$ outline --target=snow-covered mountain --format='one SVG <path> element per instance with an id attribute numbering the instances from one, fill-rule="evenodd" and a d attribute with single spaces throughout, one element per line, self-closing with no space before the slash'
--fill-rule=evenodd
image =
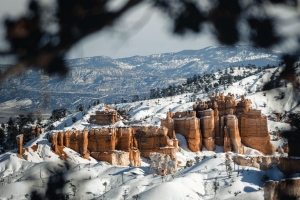
<path id="1" fill-rule="evenodd" d="M 187 77 L 190 77 L 196 74 L 200 75 L 227 68 L 231 66 L 254 65 L 258 67 L 260 66 L 273 65 L 278 66 L 281 54 L 280 52 L 263 50 L 247 46 L 239 46 L 231 47 L 219 46 L 217 47 L 209 47 L 199 50 L 187 50 L 175 53 L 158 54 L 147 56 L 136 56 L 127 58 L 113 59 L 108 57 L 102 56 L 74 59 L 66 61 L 71 70 L 68 76 L 64 79 L 55 76 L 49 77 L 36 70 L 29 70 L 18 76 L 11 77 L 6 83 L 0 86 L 0 103 L 6 101 L 15 99 L 22 100 L 26 97 L 32 101 L 32 105 L 27 105 L 27 108 L 38 108 L 46 98 L 50 105 L 50 109 L 61 107 L 71 108 L 74 102 L 84 102 L 87 104 L 91 98 L 99 98 L 103 101 L 110 103 L 116 102 L 120 102 L 121 98 L 132 99 L 133 94 L 142 97 L 148 96 L 150 89 L 158 87 L 166 87 L 173 84 L 179 84 L 185 82 Z M 1 71 L 6 67 L 0 66 Z"/>
<path id="2" fill-rule="evenodd" d="M 191 152 L 187 147 L 187 143 L 183 135 L 177 134 L 181 150 L 176 153 L 179 163 L 179 171 L 171 175 L 161 176 L 149 174 L 149 162 L 146 158 L 142 160 L 142 166 L 137 168 L 125 166 L 113 166 L 103 162 L 98 162 L 94 159 L 88 160 L 81 158 L 79 154 L 71 149 L 65 148 L 69 165 L 64 164 L 52 150 L 47 135 L 50 131 L 46 131 L 40 136 L 25 144 L 27 160 L 18 158 L 15 150 L 0 155 L 0 199 L 30 199 L 33 190 L 39 195 L 44 196 L 48 187 L 47 183 L 57 180 L 59 172 L 64 174 L 64 183 L 58 192 L 65 195 L 69 195 L 69 199 L 149 199 L 187 199 L 251 199 L 260 200 L 264 199 L 263 183 L 267 176 L 270 180 L 279 180 L 286 177 L 276 166 L 263 170 L 252 167 L 241 166 L 231 163 L 232 175 L 228 174 L 225 163 L 226 155 L 223 151 L 223 147 L 217 146 L 216 151 L 208 151 L 204 148 L 199 152 Z M 256 92 L 258 88 L 268 81 L 270 76 L 279 74 L 282 68 L 270 68 L 234 83 L 226 88 L 219 86 L 219 91 L 224 93 L 233 92 L 237 97 L 248 92 L 247 98 L 251 99 L 253 108 L 262 110 L 263 114 L 269 117 L 268 128 L 269 132 L 289 130 L 291 126 L 285 122 L 285 113 L 280 121 L 274 120 L 272 116 L 274 112 L 300 112 L 299 99 L 299 94 L 291 84 L 267 91 L 265 95 L 262 91 Z M 126 109 L 130 110 L 131 121 L 142 120 L 145 124 L 159 125 L 161 120 L 168 111 L 176 112 L 180 111 L 191 110 L 194 102 L 190 102 L 190 97 L 195 93 L 189 93 L 171 97 L 141 101 L 132 103 L 112 104 L 111 107 L 117 109 Z M 87 123 L 89 116 L 102 108 L 102 104 L 90 108 L 83 116 L 81 112 L 71 114 L 52 124 L 58 130 L 64 129 L 69 130 L 74 128 L 78 130 L 89 127 L 94 128 L 100 126 Z M 271 134 L 271 141 L 276 149 L 286 143 L 286 139 Z M 246 147 L 245 158 L 260 154 L 258 151 Z M 201 157 L 202 161 L 196 163 L 190 167 L 185 167 L 186 160 L 195 160 L 195 157 Z M 207 95 L 204 91 L 195 94 L 200 100 L 207 100 Z M 277 97 L 280 92 L 285 92 L 285 98 L 281 99 Z M 297 67 L 298 81 L 299 79 L 300 67 Z M 277 152 L 277 156 L 288 156 Z M 298 173 L 289 177 L 299 177 Z M 76 123 L 71 119 L 77 117 Z M 38 143 L 38 148 L 33 147 Z M 215 76 L 219 76 L 218 71 Z"/>

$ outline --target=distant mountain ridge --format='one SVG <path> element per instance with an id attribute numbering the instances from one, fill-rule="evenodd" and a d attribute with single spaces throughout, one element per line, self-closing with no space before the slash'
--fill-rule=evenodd
<path id="1" fill-rule="evenodd" d="M 40 93 L 43 93 L 51 96 L 50 102 L 51 108 L 64 107 L 70 107 L 74 101 L 83 102 L 87 102 L 92 98 L 99 98 L 108 103 L 119 102 L 121 98 L 131 99 L 133 95 L 148 96 L 150 88 L 165 87 L 172 84 L 179 84 L 195 74 L 199 75 L 227 68 L 233 66 L 247 65 L 249 64 L 259 66 L 273 65 L 277 66 L 280 60 L 281 53 L 276 51 L 271 51 L 245 46 L 237 46 L 233 47 L 223 46 L 213 46 L 198 50 L 188 50 L 172 53 L 155 54 L 148 56 L 136 56 L 125 58 L 114 59 L 106 56 L 100 56 L 74 59 L 66 60 L 67 64 L 71 70 L 66 79 L 62 79 L 56 76 L 50 77 L 44 76 L 40 71 L 34 70 L 30 70 L 16 77 L 11 77 L 5 84 L 0 86 L 1 97 L 0 98 L 0 103 L 8 100 L 30 98 L 33 102 L 31 107 L 37 107 L 41 105 L 42 99 L 46 97 Z M 0 70 L 6 67 L 0 66 Z"/>

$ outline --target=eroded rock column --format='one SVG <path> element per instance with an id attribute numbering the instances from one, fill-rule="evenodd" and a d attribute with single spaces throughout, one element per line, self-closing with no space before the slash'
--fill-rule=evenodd
<path id="1" fill-rule="evenodd" d="M 51 146 L 52 150 L 57 154 L 59 153 L 58 150 L 58 144 L 57 139 L 58 133 L 54 133 L 56 132 L 50 134 L 51 142 L 52 145 Z"/>
<path id="2" fill-rule="evenodd" d="M 87 147 L 88 147 L 88 130 L 83 130 L 82 135 L 82 154 L 83 158 L 88 159 L 89 159 L 89 155 Z"/>
<path id="3" fill-rule="evenodd" d="M 16 137 L 18 148 L 18 149 L 17 153 L 21 155 L 23 154 L 23 134 L 21 134 L 17 136 Z"/>
<path id="4" fill-rule="evenodd" d="M 211 151 L 215 150 L 215 130 L 214 115 L 214 111 L 210 109 L 202 111 L 198 111 L 198 115 L 200 116 L 200 126 L 204 145 L 207 150 Z"/>

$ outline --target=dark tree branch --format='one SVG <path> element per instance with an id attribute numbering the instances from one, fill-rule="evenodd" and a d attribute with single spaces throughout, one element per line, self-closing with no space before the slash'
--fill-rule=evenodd
<path id="1" fill-rule="evenodd" d="M 54 35 L 47 35 L 51 38 L 59 38 L 60 40 L 59 45 L 53 45 L 49 42 L 43 46 L 39 47 L 41 41 L 42 35 L 46 35 L 47 33 L 41 31 L 40 26 L 40 20 L 36 17 L 40 16 L 41 10 L 33 0 L 29 6 L 35 13 L 33 18 L 21 18 L 15 22 L 7 21 L 7 38 L 10 42 L 13 50 L 5 52 L 1 52 L 2 55 L 8 55 L 13 54 L 18 56 L 19 62 L 6 70 L 0 77 L 0 82 L 11 75 L 22 72 L 24 69 L 35 66 L 43 70 L 48 73 L 58 73 L 62 75 L 66 74 L 68 70 L 64 64 L 63 57 L 64 55 L 72 46 L 85 37 L 91 34 L 101 30 L 111 25 L 126 12 L 143 1 L 144 0 L 128 0 L 126 4 L 117 11 L 111 12 L 106 10 L 106 5 L 108 1 L 97 1 L 93 0 L 89 1 L 91 6 L 84 4 L 84 1 L 76 0 L 78 1 L 70 1 L 65 5 L 58 0 L 58 7 L 64 9 L 66 5 L 74 9 L 70 11 L 64 10 L 58 11 L 57 16 L 60 21 L 60 30 L 58 34 Z M 67 16 L 63 13 L 60 12 L 67 12 Z"/>

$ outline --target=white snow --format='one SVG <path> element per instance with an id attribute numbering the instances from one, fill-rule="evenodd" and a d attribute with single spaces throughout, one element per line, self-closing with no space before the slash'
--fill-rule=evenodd
<path id="1" fill-rule="evenodd" d="M 25 145 L 27 160 L 18 158 L 15 150 L 0 155 L 0 199 L 12 198 L 17 199 L 26 199 L 33 189 L 43 195 L 47 189 L 45 183 L 59 173 L 63 172 L 68 183 L 62 188 L 62 192 L 70 195 L 70 199 L 132 199 L 136 198 L 141 199 L 215 199 L 264 199 L 262 187 L 263 187 L 262 177 L 267 174 L 271 180 L 279 180 L 285 177 L 275 166 L 268 170 L 261 170 L 250 167 L 244 167 L 231 163 L 233 169 L 231 176 L 226 172 L 225 161 L 226 157 L 222 146 L 216 146 L 216 151 L 209 151 L 203 148 L 201 152 L 191 152 L 188 148 L 186 139 L 180 133 L 176 133 L 180 148 L 176 155 L 179 162 L 179 171 L 174 174 L 165 176 L 149 175 L 149 160 L 142 157 L 142 166 L 138 168 L 123 166 L 113 166 L 105 162 L 99 162 L 92 158 L 88 160 L 84 159 L 76 152 L 64 147 L 69 167 L 51 150 L 51 145 L 47 139 L 49 131 L 42 134 Z M 271 72 L 261 73 L 244 79 L 233 84 L 224 90 L 223 86 L 218 88 L 222 92 L 231 92 L 238 96 L 248 93 L 247 98 L 251 99 L 254 108 L 262 110 L 262 114 L 269 117 L 268 124 L 268 131 L 283 131 L 292 128 L 283 120 L 275 121 L 270 117 L 276 112 L 299 112 L 300 108 L 295 103 L 294 99 L 298 97 L 290 84 L 284 87 L 267 91 L 265 96 L 260 92 L 256 92 L 263 84 L 268 81 L 271 73 L 274 69 L 267 69 Z M 194 102 L 189 102 L 192 93 L 171 97 L 148 100 L 139 102 L 108 105 L 113 108 L 124 109 L 130 109 L 130 121 L 140 121 L 148 125 L 160 125 L 160 120 L 165 118 L 167 112 L 173 112 L 191 110 Z M 62 129 L 67 130 L 73 129 L 80 130 L 87 128 L 103 128 L 103 126 L 88 123 L 89 116 L 97 110 L 103 109 L 104 105 L 100 104 L 84 112 L 77 112 L 53 123 L 56 130 Z M 244 146 L 246 156 L 261 155 L 259 151 Z M 280 138 L 272 142 L 276 148 L 285 144 L 287 140 Z M 198 92 L 196 98 L 207 100 L 207 93 Z M 285 98 L 281 100 L 277 98 L 279 92 L 285 92 Z M 191 160 L 196 163 L 192 166 L 186 168 L 186 162 Z M 115 127 L 124 127 L 124 122 L 116 122 Z M 229 58 L 228 62 L 237 62 L 238 58 Z M 218 186 L 215 193 L 213 187 L 216 182 Z M 37 150 L 30 148 L 39 143 Z M 72 117 L 76 117 L 77 121 L 73 124 Z M 17 102 L 7 102 L 6 106 L 13 104 Z M 253 54 L 249 59 L 256 58 Z M 277 139 L 272 134 L 270 138 Z M 123 68 L 132 68 L 129 65 Z M 266 107 L 262 106 L 266 102 Z M 71 189 L 75 186 L 76 190 Z"/>

